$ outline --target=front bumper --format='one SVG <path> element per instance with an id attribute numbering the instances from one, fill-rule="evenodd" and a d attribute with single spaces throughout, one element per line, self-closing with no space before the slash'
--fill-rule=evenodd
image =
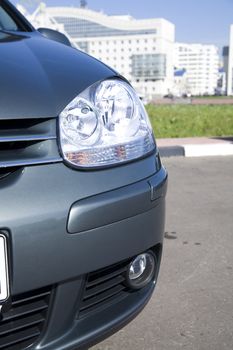
<path id="1" fill-rule="evenodd" d="M 155 284 L 151 284 L 139 291 L 132 293 L 91 313 L 86 317 L 79 318 L 79 311 L 85 283 L 89 273 L 125 261 L 146 250 L 153 249 L 160 261 L 163 240 L 167 173 L 163 167 L 158 170 L 158 160 L 154 155 L 145 159 L 122 167 L 94 172 L 83 172 L 72 170 L 61 164 L 43 166 L 29 167 L 1 180 L 1 205 L 0 231 L 7 235 L 9 251 L 10 281 L 10 293 L 12 297 L 47 287 L 51 289 L 46 322 L 37 340 L 29 349 L 60 350 L 72 349 L 84 347 L 115 331 L 137 314 L 149 300 Z M 11 300 L 3 306 L 3 318 L 5 308 L 7 313 L 11 305 Z"/>

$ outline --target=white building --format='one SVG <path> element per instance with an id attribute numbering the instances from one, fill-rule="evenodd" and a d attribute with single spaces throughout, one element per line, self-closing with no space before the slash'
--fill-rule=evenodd
<path id="1" fill-rule="evenodd" d="M 226 89 L 227 91 L 226 85 L 227 87 L 226 80 L 226 73 L 223 66 L 219 69 L 218 86 L 216 92 L 217 94 L 222 95 L 226 95 Z"/>
<path id="2" fill-rule="evenodd" d="M 28 16 L 36 28 L 44 26 L 59 30 L 65 33 L 73 43 L 75 43 L 80 49 L 102 61 L 113 68 L 127 78 L 141 95 L 147 99 L 151 99 L 158 95 L 166 95 L 171 91 L 173 84 L 173 68 L 174 66 L 173 57 L 174 35 L 175 29 L 173 24 L 164 19 L 151 19 L 137 20 L 129 16 L 111 16 L 85 8 L 59 7 L 47 7 L 43 4 L 36 10 L 34 15 Z"/>
<path id="3" fill-rule="evenodd" d="M 223 68 L 225 75 L 225 89 L 224 94 L 228 95 L 227 94 L 228 78 L 228 71 L 229 55 L 229 46 L 224 46 L 223 49 L 222 53 L 223 61 Z"/>
<path id="4" fill-rule="evenodd" d="M 204 94 L 213 95 L 215 92 L 218 84 L 219 60 L 218 48 L 213 45 L 193 44 L 177 43 L 175 45 L 175 55 L 174 59 L 175 63 L 175 67 L 178 69 L 185 69 L 187 73 L 188 88 L 189 92 L 193 95 L 206 95 Z"/>
<path id="5" fill-rule="evenodd" d="M 228 55 L 228 62 L 227 79 L 227 95 L 233 95 L 233 25 L 231 25 L 230 28 L 229 48 Z"/>
<path id="6" fill-rule="evenodd" d="M 172 91 L 173 96 L 182 97 L 183 95 L 188 96 L 191 94 L 189 90 L 189 84 L 188 82 L 186 69 L 175 69 L 174 72 L 174 83 Z"/>

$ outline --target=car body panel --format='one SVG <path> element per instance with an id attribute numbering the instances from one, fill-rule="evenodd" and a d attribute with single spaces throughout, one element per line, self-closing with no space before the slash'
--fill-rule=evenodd
<path id="1" fill-rule="evenodd" d="M 112 265 L 121 255 L 121 259 L 127 258 L 127 252 L 131 251 L 132 257 L 136 251 L 151 247 L 146 240 L 146 235 L 141 233 L 137 224 L 137 216 L 132 220 L 131 218 L 108 225 L 77 234 L 70 235 L 67 231 L 67 222 L 70 209 L 74 203 L 94 195 L 95 196 L 123 187 L 125 192 L 134 183 L 141 183 L 150 201 L 150 194 L 148 180 L 157 172 L 155 159 L 154 155 L 146 159 L 122 167 L 90 172 L 81 172 L 70 169 L 61 163 L 44 166 L 28 167 L 24 170 L 15 173 L 1 181 L 0 193 L 1 197 L 0 208 L 1 213 L 0 228 L 9 228 L 13 250 L 12 248 L 13 263 L 11 277 L 12 281 L 11 292 L 16 294 L 21 293 L 32 288 L 36 288 L 70 278 L 101 267 L 108 261 Z M 161 232 L 163 223 L 162 217 L 164 197 L 156 208 L 158 219 L 153 218 L 152 211 L 147 214 L 150 219 L 148 225 L 152 225 L 154 230 Z M 87 252 L 91 252 L 93 248 L 99 258 L 91 259 Z M 148 204 L 141 202 L 141 213 L 148 211 Z M 107 243 L 108 253 L 104 254 L 103 245 L 97 242 Z M 167 179 L 164 173 L 158 180 L 158 184 Z M 150 230 L 148 237 L 153 245 L 154 237 Z M 134 238 L 133 243 L 129 237 L 132 233 Z M 114 210 L 112 220 L 114 222 Z M 62 264 L 65 258 L 66 264 Z M 122 246 L 124 236 L 125 242 Z"/>
<path id="2" fill-rule="evenodd" d="M 1 47 L 0 64 L 0 75 L 1 79 L 0 92 L 0 119 L 40 118 L 53 117 L 57 117 L 68 104 L 81 92 L 91 85 L 100 80 L 111 78 L 117 74 L 114 71 L 102 63 L 80 51 L 43 37 L 39 32 L 25 33 L 9 34 L 7 39 L 0 43 Z"/>
<path id="3" fill-rule="evenodd" d="M 167 188 L 167 173 L 161 164 L 157 148 L 145 156 L 127 163 L 95 169 L 77 169 L 64 162 L 60 150 L 58 116 L 75 97 L 93 84 L 106 79 L 124 79 L 111 68 L 80 51 L 44 37 L 25 21 L 20 28 L 25 31 L 15 32 L 0 30 L 0 133 L 0 234 L 6 237 L 9 272 L 9 283 L 10 297 L 0 304 L 0 347 L 8 342 L 16 344 L 14 349 L 47 350 L 69 350 L 85 348 L 119 329 L 139 313 L 149 300 L 155 287 L 160 265 L 163 242 L 165 218 L 165 199 Z M 134 290 L 128 280 L 130 265 L 137 255 L 151 251 L 155 268 L 147 285 L 139 290 Z M 5 4 L 19 21 L 24 22 L 23 18 L 6 0 L 0 0 L 0 5 Z"/>

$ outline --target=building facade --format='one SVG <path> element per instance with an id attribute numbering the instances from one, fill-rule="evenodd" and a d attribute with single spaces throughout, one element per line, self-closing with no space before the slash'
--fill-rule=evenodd
<path id="1" fill-rule="evenodd" d="M 229 56 L 229 46 L 224 46 L 222 52 L 223 64 L 223 68 L 225 76 L 225 85 L 226 83 L 225 90 L 225 94 L 227 95 L 228 79 L 228 72 Z"/>
<path id="2" fill-rule="evenodd" d="M 217 46 L 211 45 L 195 44 L 175 43 L 175 67 L 178 69 L 185 69 L 186 71 L 187 85 L 186 90 L 193 95 L 212 95 L 215 93 L 218 86 L 219 72 L 219 63 L 220 65 L 218 50 Z"/>
<path id="3" fill-rule="evenodd" d="M 176 96 L 177 97 L 188 96 L 190 95 L 189 86 L 188 82 L 186 69 L 175 69 L 174 72 L 174 83 L 172 91 L 172 95 Z"/>
<path id="4" fill-rule="evenodd" d="M 168 94 L 171 90 L 173 85 L 173 70 L 174 66 L 173 57 L 173 52 L 175 32 L 175 28 L 173 24 L 164 19 L 153 19 L 137 20 L 129 16 L 111 16 L 85 8 L 57 7 L 46 7 L 43 3 L 29 18 L 36 28 L 44 26 L 59 30 L 66 34 L 74 45 L 78 47 L 85 52 L 97 58 L 113 68 L 128 79 L 142 97 L 149 99 L 153 99 L 154 97 Z"/>
<path id="5" fill-rule="evenodd" d="M 227 95 L 232 96 L 233 94 L 233 25 L 231 25 L 230 28 L 229 46 L 228 53 L 228 59 L 227 76 Z"/>

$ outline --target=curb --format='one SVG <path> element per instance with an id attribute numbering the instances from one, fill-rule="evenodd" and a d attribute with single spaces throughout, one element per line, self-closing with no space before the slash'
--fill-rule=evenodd
<path id="1" fill-rule="evenodd" d="M 159 148 L 159 152 L 161 157 L 170 157 L 185 156 L 185 151 L 183 146 L 164 146 L 162 147 L 157 147 Z"/>
<path id="2" fill-rule="evenodd" d="M 179 156 L 190 157 L 196 157 L 217 156 L 222 156 L 233 155 L 233 144 L 231 143 L 219 143 L 217 144 L 189 144 L 185 145 L 169 146 L 165 146 L 159 147 L 159 150 L 161 157 L 175 157 Z"/>

